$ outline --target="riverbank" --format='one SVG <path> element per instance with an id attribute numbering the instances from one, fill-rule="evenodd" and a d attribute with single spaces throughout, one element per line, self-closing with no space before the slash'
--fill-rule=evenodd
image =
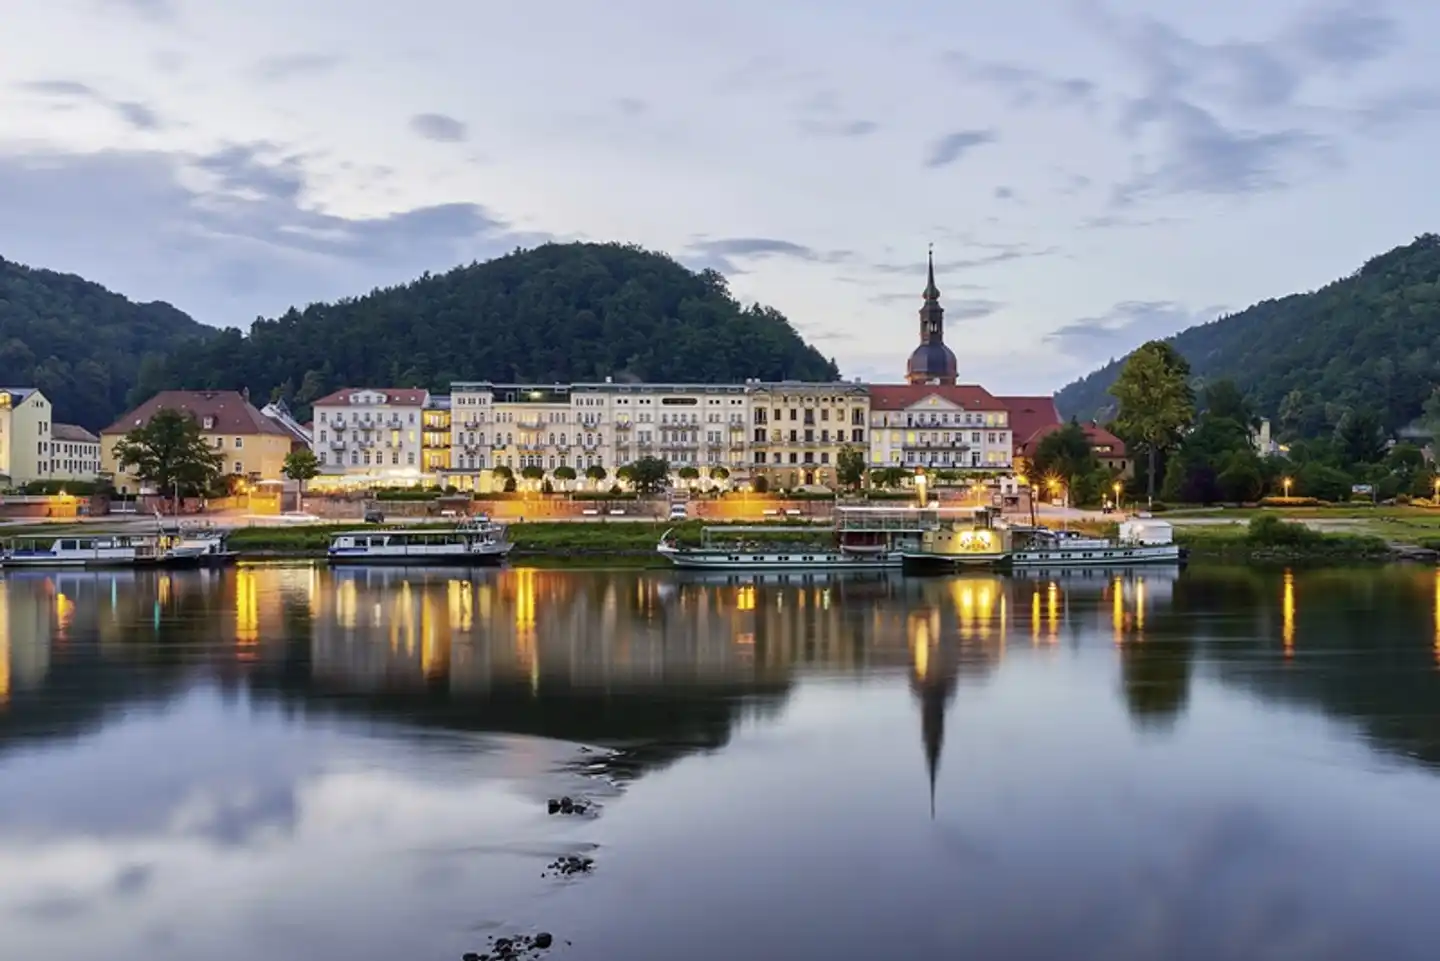
<path id="1" fill-rule="evenodd" d="M 1316 528 L 1268 513 L 1249 517 L 1249 523 L 1180 524 L 1175 527 L 1175 538 L 1193 560 L 1239 563 L 1299 562 L 1322 563 L 1370 562 L 1403 559 L 1434 559 L 1435 540 L 1425 535 L 1406 539 Z M 655 568 L 669 566 L 654 552 L 660 537 L 668 529 L 681 544 L 699 545 L 704 526 L 795 527 L 795 521 L 754 524 L 709 524 L 691 519 L 683 522 L 537 521 L 507 524 L 514 561 L 541 566 Z M 323 558 L 334 533 L 359 527 L 352 523 L 236 527 L 229 532 L 229 544 L 246 561 Z M 52 524 L 33 529 L 5 531 L 8 536 L 61 536 L 83 532 L 81 526 Z M 1118 528 L 1114 522 L 1068 524 L 1093 535 L 1114 537 Z M 84 526 L 85 535 L 101 533 L 98 523 Z M 816 537 L 827 536 L 829 525 L 816 524 Z M 1433 529 L 1425 526 L 1413 532 L 1419 535 L 1434 534 Z M 390 525 L 376 525 L 368 529 L 381 530 Z"/>

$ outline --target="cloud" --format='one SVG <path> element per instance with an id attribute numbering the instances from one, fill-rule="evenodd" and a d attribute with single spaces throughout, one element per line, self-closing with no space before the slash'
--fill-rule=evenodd
<path id="1" fill-rule="evenodd" d="M 1043 341 L 1055 346 L 1069 358 L 1078 362 L 1090 363 L 1103 361 L 1126 354 L 1140 344 L 1153 339 L 1168 337 L 1190 327 L 1208 322 L 1225 312 L 1225 307 L 1213 306 L 1193 311 L 1174 301 L 1125 301 L 1117 304 L 1102 315 L 1077 319 L 1045 335 Z"/>
<path id="2" fill-rule="evenodd" d="M 994 142 L 997 138 L 993 131 L 985 130 L 962 130 L 947 135 L 939 139 L 930 147 L 925 163 L 927 167 L 936 168 L 948 165 L 961 158 L 964 154 L 977 147 Z"/>
<path id="3" fill-rule="evenodd" d="M 157 22 L 171 21 L 178 18 L 178 10 L 172 0 L 100 0 L 102 6 L 126 11 Z"/>
<path id="4" fill-rule="evenodd" d="M 1399 44 L 1400 34 L 1398 24 L 1383 12 L 1383 5 L 1376 0 L 1351 0 L 1310 9 L 1302 16 L 1295 29 L 1295 41 L 1298 48 L 1311 58 L 1331 66 L 1348 68 L 1380 59 Z"/>
<path id="5" fill-rule="evenodd" d="M 951 301 L 944 304 L 946 318 L 963 320 L 987 317 L 997 312 L 1006 306 L 1004 303 L 992 300 L 977 299 Z"/>
<path id="6" fill-rule="evenodd" d="M 624 115 L 630 117 L 637 117 L 649 111 L 648 103 L 640 99 L 632 97 L 622 97 L 615 101 L 616 109 Z"/>
<path id="7" fill-rule="evenodd" d="M 780 239 L 739 237 L 695 241 L 688 246 L 689 255 L 680 259 L 694 269 L 714 269 L 726 274 L 742 274 L 744 270 L 736 264 L 736 260 L 760 260 L 778 257 L 817 263 L 841 263 L 853 258 L 852 252 L 840 250 L 823 251 L 804 245 Z"/>
<path id="8" fill-rule="evenodd" d="M 867 136 L 879 130 L 879 124 L 875 121 L 847 116 L 842 107 L 839 95 L 835 90 L 825 89 L 813 95 L 800 105 L 798 112 L 797 126 L 805 133 L 816 136 L 851 138 Z"/>
<path id="9" fill-rule="evenodd" d="M 1000 200 L 1017 200 L 1018 197 L 1014 189 L 1008 186 L 1001 185 L 994 188 L 993 193 L 994 198 Z"/>
<path id="10" fill-rule="evenodd" d="M 427 140 L 444 143 L 464 142 L 468 136 L 466 125 L 460 121 L 447 115 L 436 113 L 423 113 L 412 116 L 408 124 L 412 131 Z"/>
<path id="11" fill-rule="evenodd" d="M 251 72 L 256 78 L 264 82 L 279 82 L 297 77 L 319 75 L 331 71 L 341 63 L 341 59 L 338 55 L 317 53 L 297 53 L 263 58 L 254 65 Z"/>
<path id="12" fill-rule="evenodd" d="M 1331 164 L 1337 159 L 1330 139 L 1302 129 L 1248 130 L 1226 127 L 1209 111 L 1181 99 L 1158 106 L 1152 118 L 1160 124 L 1159 161 L 1148 163 L 1112 191 L 1112 204 L 1123 207 L 1153 194 L 1249 194 L 1288 186 L 1302 167 Z"/>
<path id="13" fill-rule="evenodd" d="M 959 51 L 949 51 L 941 55 L 943 65 L 963 80 L 989 87 L 1004 94 L 1009 106 L 1020 108 L 1040 106 L 1095 106 L 1097 89 L 1095 82 L 1080 77 L 1058 77 L 1036 69 L 1017 64 L 981 60 Z"/>
<path id="14" fill-rule="evenodd" d="M 975 256 L 935 260 L 937 277 L 952 272 L 956 272 L 1013 261 L 1051 256 L 1059 251 L 1056 247 L 1035 248 L 1020 244 L 993 244 L 974 243 L 966 245 L 989 251 Z M 914 263 L 881 262 L 868 265 L 869 269 L 879 274 L 915 274 L 923 278 L 926 264 L 921 260 Z M 953 289 L 958 285 L 950 284 Z M 942 288 L 946 286 L 942 280 Z"/>
<path id="15" fill-rule="evenodd" d="M 76 80 L 60 79 L 50 79 L 19 83 L 17 88 L 43 97 L 67 103 L 88 102 L 110 111 L 131 128 L 137 131 L 148 132 L 161 129 L 163 124 L 157 112 L 147 105 L 136 101 L 123 101 L 110 98 L 92 86 Z"/>
<path id="16" fill-rule="evenodd" d="M 164 299 L 211 324 L 243 326 L 258 314 L 275 315 L 292 306 L 353 295 L 376 286 L 404 282 L 425 271 L 494 256 L 548 239 L 542 235 L 515 231 L 482 205 L 465 202 L 395 211 L 381 216 L 350 217 L 311 206 L 304 159 L 271 144 L 246 144 L 200 154 L 129 151 L 0 153 L 0 249 L 15 260 L 81 274 L 137 299 Z"/>

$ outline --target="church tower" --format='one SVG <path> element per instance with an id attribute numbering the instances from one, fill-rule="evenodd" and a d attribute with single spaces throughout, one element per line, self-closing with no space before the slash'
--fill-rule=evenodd
<path id="1" fill-rule="evenodd" d="M 923 294 L 923 304 L 920 310 L 920 344 L 912 353 L 907 363 L 906 381 L 910 384 L 937 384 L 952 385 L 956 384 L 958 365 L 954 353 L 944 343 L 944 310 L 939 301 L 940 293 L 934 280 L 933 247 L 929 254 L 927 284 Z"/>

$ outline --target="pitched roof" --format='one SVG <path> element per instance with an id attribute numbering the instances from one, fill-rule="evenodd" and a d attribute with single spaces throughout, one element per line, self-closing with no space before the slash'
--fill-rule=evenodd
<path id="1" fill-rule="evenodd" d="M 1103 458 L 1125 457 L 1127 452 L 1126 443 L 1113 433 L 1093 422 L 1079 424 L 1092 448 L 1104 446 L 1111 448 L 1108 452 L 1098 453 Z M 1024 455 L 1032 455 L 1041 440 L 1063 426 L 1057 423 L 1041 428 L 1017 446 Z"/>
<path id="2" fill-rule="evenodd" d="M 423 389 L 378 388 L 374 387 L 345 387 L 313 402 L 313 407 L 342 407 L 351 405 L 351 396 L 359 392 L 382 393 L 386 398 L 385 403 L 390 406 L 424 407 L 429 392 Z"/>
<path id="3" fill-rule="evenodd" d="M 1005 410 L 1005 405 L 982 387 L 975 385 L 918 384 L 914 385 L 869 385 L 869 390 L 872 410 L 902 410 L 918 404 L 933 395 L 969 410 L 992 411 Z"/>
<path id="4" fill-rule="evenodd" d="M 78 443 L 99 443 L 99 438 L 87 430 L 76 425 L 53 423 L 51 430 L 52 439 L 56 441 Z"/>
<path id="5" fill-rule="evenodd" d="M 285 430 L 250 404 L 240 392 L 231 390 L 195 391 L 173 390 L 159 393 L 103 430 L 101 434 L 124 434 L 147 423 L 160 410 L 177 410 L 190 413 L 203 423 L 206 418 L 213 418 L 213 425 L 208 432 L 242 435 L 274 435 L 289 436 Z"/>
<path id="6" fill-rule="evenodd" d="M 12 395 L 12 403 L 18 402 L 22 402 L 32 394 L 36 393 L 39 389 L 30 387 L 0 387 L 0 393 Z"/>
<path id="7" fill-rule="evenodd" d="M 1010 411 L 1009 423 L 1017 450 L 1043 429 L 1059 426 L 1062 422 L 1052 396 L 1008 396 L 998 398 Z"/>

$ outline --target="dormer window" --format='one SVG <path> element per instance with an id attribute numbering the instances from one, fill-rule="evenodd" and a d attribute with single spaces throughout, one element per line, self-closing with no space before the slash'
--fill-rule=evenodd
<path id="1" fill-rule="evenodd" d="M 212 416 L 206 416 L 202 418 L 202 427 L 206 430 L 212 430 L 215 425 L 215 418 Z"/>

